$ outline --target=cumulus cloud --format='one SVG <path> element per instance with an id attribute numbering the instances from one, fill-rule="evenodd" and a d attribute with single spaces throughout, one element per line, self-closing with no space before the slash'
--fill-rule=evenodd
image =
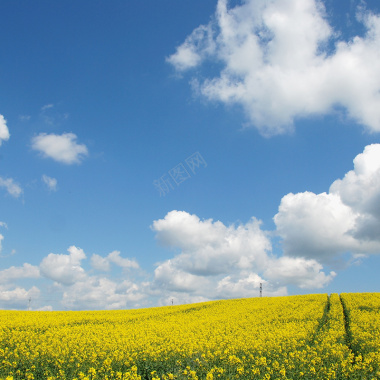
<path id="1" fill-rule="evenodd" d="M 120 251 L 113 251 L 106 256 L 108 257 L 103 257 L 94 253 L 91 258 L 91 264 L 94 269 L 102 271 L 109 271 L 111 268 L 110 264 L 112 263 L 124 269 L 132 268 L 136 269 L 140 268 L 136 260 L 131 260 L 127 258 L 120 257 Z"/>
<path id="2" fill-rule="evenodd" d="M 106 265 L 114 264 L 115 268 L 123 271 L 121 276 L 114 270 L 106 275 L 94 275 L 93 271 L 86 270 L 86 262 L 87 256 L 83 250 L 73 245 L 68 248 L 68 254 L 57 254 L 51 253 L 44 257 L 38 267 L 27 263 L 17 267 L 13 266 L 0 271 L 0 307 L 24 309 L 28 307 L 28 301 L 31 297 L 33 310 L 71 309 L 75 310 L 92 309 L 114 309 L 139 307 L 152 292 L 148 282 L 133 280 L 139 277 L 140 273 L 125 271 L 139 269 L 137 261 L 121 257 L 119 250 L 109 253 L 101 262 L 102 257 L 98 255 L 91 256 L 91 263 L 94 268 L 94 261 L 101 267 L 97 269 L 104 269 Z M 22 286 L 27 281 L 39 282 L 43 283 L 43 293 L 40 297 L 40 290 L 35 286 L 28 290 Z"/>
<path id="3" fill-rule="evenodd" d="M 61 135 L 42 133 L 32 138 L 32 148 L 38 151 L 46 158 L 51 158 L 56 161 L 66 164 L 71 164 L 80 163 L 84 157 L 88 155 L 88 148 L 83 144 L 76 143 L 77 137 L 74 133 L 65 133 Z"/>
<path id="4" fill-rule="evenodd" d="M 62 304 L 67 308 L 74 309 L 120 309 L 130 307 L 130 302 L 133 306 L 140 300 L 144 298 L 144 292 L 141 292 L 140 286 L 128 280 L 125 280 L 120 283 L 116 282 L 104 277 L 100 278 L 93 276 L 86 279 L 86 281 L 79 281 L 67 288 L 63 294 Z"/>
<path id="5" fill-rule="evenodd" d="M 32 299 L 38 298 L 40 294 L 40 290 L 34 286 L 27 290 L 21 287 L 15 287 L 11 288 L 0 284 L 0 308 L 7 309 L 28 310 L 28 301 L 31 297 Z"/>
<path id="6" fill-rule="evenodd" d="M 43 176 L 42 174 L 42 180 L 50 191 L 57 191 L 57 179 L 50 177 L 44 174 Z"/>
<path id="7" fill-rule="evenodd" d="M 241 269 L 254 267 L 261 268 L 264 264 L 267 256 L 267 252 L 271 250 L 271 243 L 267 236 L 260 228 L 260 222 L 254 218 L 245 225 L 233 226 L 228 227 L 219 221 L 214 222 L 210 219 L 202 221 L 196 216 L 183 211 L 170 211 L 164 219 L 153 221 L 153 230 L 157 232 L 157 239 L 164 245 L 174 248 L 180 248 L 182 253 L 171 261 L 193 275 L 210 275 L 227 273 L 232 266 Z"/>
<path id="8" fill-rule="evenodd" d="M 361 9 L 359 20 L 365 29 L 365 34 L 346 41 L 337 39 L 338 34 L 328 22 L 322 0 L 248 0 L 229 9 L 227 0 L 218 0 L 215 16 L 208 25 L 202 25 L 195 29 L 167 60 L 179 73 L 199 66 L 206 61 L 218 62 L 221 68 L 217 75 L 210 77 L 194 77 L 192 82 L 198 92 L 207 99 L 219 101 L 226 104 L 237 104 L 243 108 L 251 124 L 266 136 L 292 131 L 294 119 L 315 115 L 324 115 L 330 113 L 338 106 L 345 108 L 348 116 L 372 132 L 380 132 L 380 52 L 378 48 L 380 41 L 380 16 Z"/>
<path id="9" fill-rule="evenodd" d="M 365 147 L 363 152 L 355 157 L 354 161 L 354 169 L 348 172 L 343 179 L 339 179 L 334 182 L 329 191 L 334 194 L 339 194 L 343 202 L 357 212 L 371 215 L 375 218 L 380 219 L 380 144 L 373 144 Z"/>
<path id="10" fill-rule="evenodd" d="M 177 48 L 176 53 L 167 58 L 167 62 L 175 66 L 178 71 L 183 71 L 198 66 L 202 60 L 202 55 L 210 55 L 214 53 L 216 46 L 213 39 L 213 33 L 211 24 L 206 26 L 202 25 L 195 29 L 190 36 L 188 36 L 183 44 Z"/>
<path id="11" fill-rule="evenodd" d="M 279 283 L 283 285 L 288 285 L 292 284 L 302 288 L 310 289 L 321 288 L 329 284 L 336 275 L 334 271 L 330 272 L 327 276 L 323 271 L 323 266 L 314 259 L 310 260 L 303 258 L 295 258 L 283 256 L 278 259 L 273 261 L 268 267 L 265 273 L 266 278 L 275 283 Z"/>
<path id="12" fill-rule="evenodd" d="M 124 269 L 128 268 L 132 268 L 136 269 L 140 267 L 139 266 L 138 264 L 135 260 L 131 260 L 126 258 L 122 258 L 120 255 L 120 251 L 112 251 L 107 257 L 109 261 L 115 264 L 120 267 L 124 268 Z"/>
<path id="13" fill-rule="evenodd" d="M 111 270 L 110 262 L 107 257 L 103 257 L 99 255 L 95 254 L 93 254 L 91 258 L 91 266 L 95 269 L 101 271 L 107 272 Z"/>
<path id="14" fill-rule="evenodd" d="M 40 270 L 42 275 L 59 283 L 66 285 L 71 285 L 85 278 L 85 270 L 81 266 L 81 261 L 85 259 L 86 256 L 83 250 L 74 246 L 68 248 L 69 255 L 51 253 L 43 259 L 40 265 Z"/>
<path id="15" fill-rule="evenodd" d="M 28 263 L 24 263 L 22 267 L 17 267 L 13 266 L 4 270 L 0 271 L 0 283 L 9 283 L 15 280 L 18 280 L 24 278 L 38 278 L 40 277 L 40 273 L 39 268 Z"/>
<path id="16" fill-rule="evenodd" d="M 2 143 L 2 141 L 6 141 L 9 140 L 10 136 L 8 127 L 7 126 L 6 121 L 3 115 L 0 114 L 0 147 Z"/>
<path id="17" fill-rule="evenodd" d="M 279 211 L 274 218 L 278 233 L 282 237 L 284 252 L 288 256 L 312 258 L 322 262 L 331 262 L 343 254 L 348 252 L 354 255 L 380 253 L 380 235 L 380 144 L 373 144 L 366 147 L 363 152 L 354 158 L 354 169 L 345 174 L 343 179 L 336 180 L 331 186 L 328 193 L 315 194 L 310 192 L 291 194 L 284 196 L 279 207 Z"/>
<path id="18" fill-rule="evenodd" d="M 332 280 L 334 273 L 326 274 L 322 271 L 323 267 L 314 260 L 307 259 L 297 260 L 289 258 L 286 262 L 272 254 L 272 247 L 269 234 L 261 229 L 261 222 L 254 218 L 245 224 L 226 226 L 221 221 L 201 220 L 198 216 L 182 211 L 171 211 L 164 218 L 153 222 L 152 228 L 156 233 L 157 240 L 164 246 L 179 249 L 179 253 L 169 260 L 159 263 L 154 273 L 153 289 L 161 289 L 163 298 L 168 299 L 170 293 L 181 299 L 181 294 L 212 299 L 236 297 L 246 297 L 258 295 L 260 283 L 265 283 L 266 295 L 285 295 L 287 291 L 285 286 L 290 284 L 310 288 L 322 287 Z M 280 273 L 282 267 L 281 276 L 275 276 L 276 271 Z M 287 264 L 287 270 L 283 269 L 283 264 Z"/>
<path id="19" fill-rule="evenodd" d="M 278 233 L 283 239 L 283 246 L 285 254 L 295 256 L 313 258 L 317 258 L 322 261 L 328 261 L 333 258 L 339 253 L 349 251 L 356 243 L 350 232 L 355 227 L 356 215 L 351 208 L 341 202 L 341 198 L 336 194 L 320 193 L 319 195 L 309 192 L 295 194 L 288 194 L 282 198 L 278 213 L 274 218 Z"/>
<path id="20" fill-rule="evenodd" d="M 0 189 L 1 187 L 5 188 L 10 195 L 16 198 L 18 198 L 23 192 L 22 188 L 11 178 L 3 179 L 5 178 L 0 177 Z"/>
<path id="21" fill-rule="evenodd" d="M 264 279 L 255 273 L 248 273 L 237 276 L 227 276 L 218 281 L 216 291 L 219 298 L 236 298 L 257 296 L 259 293 L 261 283 L 263 287 L 265 296 L 283 296 L 287 295 L 287 288 L 281 284 L 274 281 L 273 283 Z M 294 282 L 290 281 L 294 284 Z"/>

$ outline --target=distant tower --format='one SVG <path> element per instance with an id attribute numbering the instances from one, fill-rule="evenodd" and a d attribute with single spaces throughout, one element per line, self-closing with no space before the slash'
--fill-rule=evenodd
<path id="1" fill-rule="evenodd" d="M 31 296 L 28 300 L 28 311 L 30 311 L 31 300 Z"/>
<path id="2" fill-rule="evenodd" d="M 262 297 L 262 283 L 260 283 L 260 297 Z"/>

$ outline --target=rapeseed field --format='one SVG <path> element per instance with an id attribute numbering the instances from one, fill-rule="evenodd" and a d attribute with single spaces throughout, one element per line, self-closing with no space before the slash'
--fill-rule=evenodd
<path id="1" fill-rule="evenodd" d="M 380 294 L 375 293 L 353 294 L 312 295 L 228 300 L 186 305 L 122 311 L 47 312 L 43 311 L 0 311 L 0 380 L 28 379 L 61 380 L 114 380 L 222 379 L 380 379 Z"/>

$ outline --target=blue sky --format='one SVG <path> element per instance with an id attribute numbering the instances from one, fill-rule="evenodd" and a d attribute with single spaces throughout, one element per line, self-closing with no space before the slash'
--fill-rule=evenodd
<path id="1" fill-rule="evenodd" d="M 232 298 L 258 296 L 261 282 L 264 295 L 380 291 L 377 270 L 380 260 L 380 8 L 377 1 L 256 0 L 234 1 L 217 0 L 187 1 L 46 1 L 28 2 L 16 0 L 0 2 L 2 20 L 0 77 L 0 308 L 48 310 L 134 308 Z"/>

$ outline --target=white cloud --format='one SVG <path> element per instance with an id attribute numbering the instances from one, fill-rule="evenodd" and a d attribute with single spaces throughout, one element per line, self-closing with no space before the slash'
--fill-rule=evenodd
<path id="1" fill-rule="evenodd" d="M 120 267 L 124 268 L 124 269 L 128 268 L 132 268 L 136 269 L 140 267 L 139 266 L 138 264 L 135 260 L 131 260 L 126 258 L 122 258 L 120 255 L 120 251 L 112 251 L 107 257 L 109 261 L 115 264 Z"/>
<path id="2" fill-rule="evenodd" d="M 83 266 L 87 257 L 83 250 L 75 246 L 70 246 L 67 254 L 50 254 L 43 258 L 39 266 L 35 266 L 26 263 L 19 267 L 11 267 L 0 271 L 0 307 L 24 309 L 28 307 L 28 298 L 33 298 L 31 307 L 35 310 L 47 310 L 67 308 L 72 309 L 115 309 L 139 307 L 150 294 L 149 283 L 141 281 L 136 282 L 131 278 L 136 276 L 135 271 L 127 276 L 124 270 L 121 277 L 114 271 L 106 276 L 91 275 Z M 108 265 L 112 263 L 122 269 L 139 269 L 138 262 L 121 257 L 119 251 L 113 251 L 105 258 L 105 262 L 97 261 L 98 264 Z M 40 298 L 38 288 L 34 287 L 30 290 L 25 290 L 18 282 L 24 283 L 28 279 L 37 280 L 43 283 L 43 294 Z M 93 255 L 91 261 L 98 259 L 102 256 Z M 49 285 L 49 281 L 55 282 Z M 44 305 L 46 301 L 50 303 Z"/>
<path id="3" fill-rule="evenodd" d="M 102 271 L 109 271 L 111 268 L 110 264 L 112 263 L 124 269 L 132 268 L 136 269 L 140 268 L 136 260 L 131 260 L 127 258 L 120 257 L 120 251 L 113 251 L 106 256 L 108 257 L 103 257 L 94 253 L 91 258 L 91 264 L 94 269 Z"/>
<path id="4" fill-rule="evenodd" d="M 380 16 L 362 10 L 360 20 L 366 30 L 364 37 L 357 36 L 350 41 L 336 40 L 338 35 L 328 23 L 322 1 L 315 0 L 246 0 L 242 4 L 229 9 L 226 0 L 219 0 L 215 17 L 208 25 L 196 28 L 193 32 L 167 61 L 181 72 L 198 66 L 207 59 L 220 63 L 222 68 L 217 75 L 205 79 L 193 78 L 192 82 L 205 98 L 242 106 L 249 120 L 262 134 L 269 135 L 282 133 L 292 130 L 294 119 L 315 115 L 324 115 L 332 112 L 336 106 L 343 106 L 351 118 L 373 132 L 380 132 L 380 52 L 378 48 L 380 41 Z M 336 45 L 334 51 L 329 51 L 328 47 L 331 42 Z"/>
<path id="5" fill-rule="evenodd" d="M 271 244 L 268 233 L 260 229 L 260 222 L 254 218 L 246 224 L 226 226 L 219 221 L 206 220 L 202 221 L 196 215 L 192 215 L 182 211 L 171 211 L 163 219 L 154 221 L 152 227 L 159 242 L 167 247 L 179 249 L 179 253 L 169 260 L 159 263 L 154 273 L 153 290 L 159 290 L 161 297 L 161 302 L 167 302 L 172 296 L 177 300 L 189 296 L 208 299 L 258 296 L 260 283 L 264 284 L 266 295 L 286 295 L 286 285 L 292 284 L 301 287 L 318 288 L 326 285 L 334 277 L 334 273 L 326 274 L 322 271 L 323 267 L 314 260 L 304 259 L 300 260 L 276 258 L 271 252 Z M 287 266 L 287 270 L 281 267 L 285 262 Z M 274 276 L 277 271 L 282 275 Z M 283 272 L 278 271 L 282 268 Z"/>
<path id="6" fill-rule="evenodd" d="M 157 238 L 163 244 L 170 247 L 181 249 L 182 253 L 171 261 L 176 265 L 195 275 L 212 275 L 226 273 L 233 267 L 242 269 L 254 267 L 261 268 L 265 265 L 267 254 L 271 249 L 271 244 L 267 236 L 260 228 L 260 222 L 254 218 L 245 225 L 227 227 L 219 221 L 214 222 L 210 219 L 202 221 L 195 215 L 191 215 L 183 211 L 171 211 L 162 219 L 153 222 L 153 230 L 157 232 Z"/>
<path id="7" fill-rule="evenodd" d="M 301 288 L 313 289 L 318 288 L 322 288 L 332 281 L 336 274 L 334 271 L 327 275 L 322 271 L 323 269 L 322 265 L 315 260 L 309 260 L 302 258 L 295 258 L 283 256 L 277 260 L 274 260 L 265 272 L 265 276 L 274 283 L 280 283 L 283 285 L 293 284 Z"/>
<path id="8" fill-rule="evenodd" d="M 201 63 L 202 59 L 202 55 L 210 55 L 214 53 L 215 45 L 213 38 L 211 25 L 206 26 L 202 25 L 193 31 L 191 35 L 187 37 L 185 41 L 182 45 L 178 47 L 176 53 L 171 56 L 167 58 L 167 62 L 175 66 L 178 71 L 183 71 L 195 67 Z"/>
<path id="9" fill-rule="evenodd" d="M 28 263 L 24 263 L 22 267 L 17 267 L 13 266 L 4 270 L 0 271 L 0 283 L 8 283 L 17 280 L 25 278 L 38 278 L 40 277 L 40 273 L 39 268 Z"/>
<path id="10" fill-rule="evenodd" d="M 40 270 L 42 275 L 59 283 L 66 285 L 71 285 L 85 278 L 86 277 L 85 270 L 81 266 L 81 261 L 86 258 L 86 256 L 83 250 L 74 246 L 68 248 L 69 255 L 51 253 L 43 259 L 40 265 Z"/>
<path id="11" fill-rule="evenodd" d="M 255 297 L 259 295 L 260 288 L 260 284 L 262 284 L 264 296 L 283 296 L 287 295 L 287 288 L 281 284 L 276 284 L 275 280 L 272 285 L 270 281 L 265 280 L 256 273 L 249 273 L 245 275 L 243 274 L 239 276 L 227 276 L 218 281 L 216 290 L 219 298 L 232 298 L 251 297 Z M 294 280 L 290 282 L 294 284 Z"/>
<path id="12" fill-rule="evenodd" d="M 116 309 L 129 308 L 137 302 L 144 298 L 144 294 L 138 285 L 130 281 L 126 280 L 120 283 L 119 284 L 107 278 L 100 278 L 93 276 L 88 278 L 84 281 L 79 281 L 66 289 L 63 295 L 62 303 L 66 308 L 73 309 Z"/>
<path id="13" fill-rule="evenodd" d="M 37 311 L 53 311 L 53 307 L 51 305 L 48 305 L 44 306 L 40 308 L 34 309 Z"/>
<path id="14" fill-rule="evenodd" d="M 93 254 L 91 258 L 91 266 L 95 269 L 100 271 L 104 271 L 106 272 L 110 271 L 111 267 L 110 266 L 110 262 L 107 257 L 105 258 L 99 255 L 95 254 Z"/>
<path id="15" fill-rule="evenodd" d="M 4 179 L 1 176 L 0 178 L 0 187 L 4 187 L 10 195 L 16 198 L 17 198 L 21 195 L 23 191 L 21 187 L 16 183 L 14 181 L 12 178 Z"/>
<path id="16" fill-rule="evenodd" d="M 354 170 L 349 171 L 342 180 L 338 179 L 332 185 L 330 189 L 331 193 L 339 195 L 344 203 L 357 212 L 362 213 L 369 214 L 378 219 L 380 218 L 380 144 L 373 144 L 365 147 L 364 151 L 354 159 Z"/>
<path id="17" fill-rule="evenodd" d="M 7 126 L 6 121 L 3 115 L 0 114 L 0 147 L 2 143 L 2 141 L 6 141 L 9 140 L 10 136 L 8 127 Z"/>
<path id="18" fill-rule="evenodd" d="M 349 207 L 342 203 L 340 197 L 334 194 L 329 194 L 323 193 L 319 195 L 309 192 L 294 194 L 288 194 L 282 198 L 278 214 L 273 218 L 277 227 L 277 231 L 283 239 L 284 254 L 288 255 L 311 258 L 317 258 L 322 261 L 328 261 L 335 258 L 336 254 L 348 251 L 355 243 L 355 239 L 349 234 L 355 225 L 356 216 Z"/>
<path id="19" fill-rule="evenodd" d="M 88 148 L 83 144 L 76 143 L 77 137 L 74 133 L 65 133 L 61 135 L 42 133 L 32 138 L 32 148 L 40 152 L 46 158 L 51 158 L 59 162 L 66 164 L 71 164 L 80 163 L 84 157 L 88 155 Z"/>
<path id="20" fill-rule="evenodd" d="M 338 179 L 331 185 L 329 193 L 316 194 L 309 192 L 285 195 L 281 201 L 278 214 L 274 218 L 278 233 L 283 239 L 284 255 L 314 259 L 320 262 L 330 262 L 336 260 L 342 253 L 363 254 L 380 253 L 380 144 L 366 146 L 363 152 L 354 159 L 354 170 L 349 171 L 343 179 Z"/>
<path id="21" fill-rule="evenodd" d="M 175 261 L 175 259 L 172 259 L 160 264 L 154 271 L 155 286 L 160 289 L 172 291 L 177 292 L 181 292 L 192 293 L 197 291 L 200 292 L 204 289 L 210 290 L 209 284 L 209 280 L 203 276 L 200 276 L 189 273 L 182 269 Z"/>
<path id="22" fill-rule="evenodd" d="M 27 310 L 28 308 L 29 302 L 28 302 L 30 298 L 34 299 L 38 298 L 40 294 L 40 290 L 34 286 L 28 290 L 24 289 L 25 288 L 17 287 L 11 288 L 7 286 L 0 285 L 0 309 L 8 309 Z"/>
<path id="23" fill-rule="evenodd" d="M 43 176 L 42 174 L 42 180 L 46 185 L 50 191 L 57 191 L 57 180 L 54 178 L 48 176 L 44 174 Z"/>

